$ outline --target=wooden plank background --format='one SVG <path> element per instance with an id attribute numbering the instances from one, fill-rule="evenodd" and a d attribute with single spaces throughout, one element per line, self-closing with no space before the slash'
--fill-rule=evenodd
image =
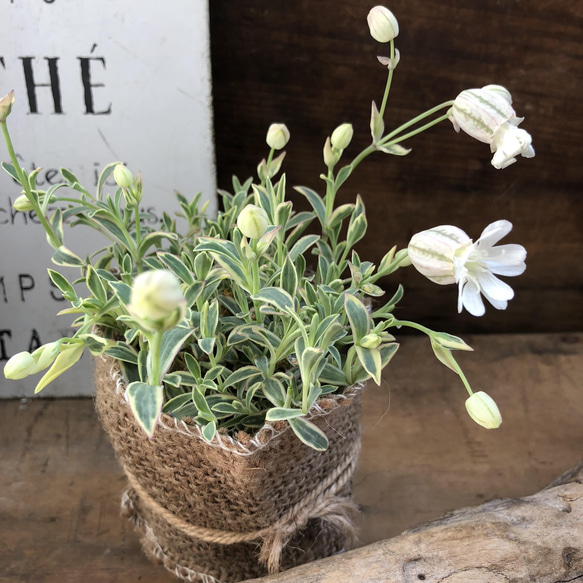
<path id="1" fill-rule="evenodd" d="M 456 313 L 456 289 L 432 284 L 410 269 L 382 283 L 389 290 L 401 282 L 407 287 L 401 313 L 435 328 L 456 332 L 583 330 L 583 165 L 580 160 L 583 131 L 583 42 L 583 2 L 579 0 L 543 0 L 532 2 L 517 0 L 394 0 L 387 4 L 399 19 L 400 33 L 396 41 L 402 57 L 394 78 L 386 121 L 390 129 L 438 103 L 454 98 L 463 89 L 497 83 L 511 89 L 517 114 L 526 118 L 522 126 L 532 134 L 537 156 L 500 171 L 491 167 L 489 147 L 453 130 L 448 121 L 407 143 L 414 151 L 404 159 L 376 154 L 366 160 L 342 189 L 338 203 L 351 202 L 359 192 L 368 206 L 369 233 L 359 248 L 362 257 L 377 262 L 393 243 L 404 247 L 413 233 L 440 224 L 455 224 L 476 239 L 487 224 L 503 217 L 513 222 L 515 228 L 506 242 L 522 243 L 528 250 L 527 273 L 509 282 L 517 292 L 506 313 L 491 309 L 484 319 Z M 321 152 L 326 136 L 340 123 L 351 121 L 356 135 L 346 154 L 347 161 L 368 145 L 370 101 L 381 102 L 386 73 L 375 57 L 386 48 L 370 38 L 365 18 L 374 1 L 288 0 L 284 2 L 215 0 L 210 4 L 216 143 L 219 187 L 229 188 L 232 173 L 247 178 L 267 153 L 263 138 L 270 122 L 285 122 L 292 132 L 286 162 L 289 185 L 303 184 L 322 191 L 319 175 L 324 169 Z M 296 209 L 306 209 L 306 203 L 289 189 Z"/>

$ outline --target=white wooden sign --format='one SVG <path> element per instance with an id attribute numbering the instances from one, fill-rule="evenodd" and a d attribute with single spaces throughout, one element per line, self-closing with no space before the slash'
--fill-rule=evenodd
<path id="1" fill-rule="evenodd" d="M 39 189 L 59 181 L 58 168 L 68 167 L 88 189 L 94 188 L 100 168 L 113 161 L 124 161 L 134 173 L 142 172 L 144 187 L 142 210 L 150 213 L 152 223 L 159 221 L 162 210 L 173 212 L 177 209 L 173 192 L 177 190 L 189 198 L 199 191 L 210 201 L 210 213 L 216 209 L 212 124 L 208 14 L 207 0 L 140 0 L 1 0 L 0 39 L 0 95 L 15 89 L 16 101 L 8 121 L 15 148 L 23 167 L 29 171 L 41 165 Z M 29 350 L 69 333 L 70 318 L 54 316 L 66 304 L 47 276 L 52 251 L 34 214 L 15 211 L 11 205 L 20 192 L 18 186 L 3 171 L 0 177 L 0 365 L 17 352 Z M 41 395 L 88 395 L 93 391 L 91 359 L 86 354 L 80 363 L 43 391 Z M 65 244 L 80 256 L 99 247 L 100 237 L 84 226 L 65 232 Z M 0 397 L 31 396 L 40 375 L 18 381 L 8 381 L 0 374 Z M 0 138 L 0 161 L 10 159 Z"/>

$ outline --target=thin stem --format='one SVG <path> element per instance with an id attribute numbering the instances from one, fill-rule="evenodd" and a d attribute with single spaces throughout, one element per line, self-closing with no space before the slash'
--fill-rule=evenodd
<path id="1" fill-rule="evenodd" d="M 25 180 L 22 170 L 16 156 L 8 130 L 6 121 L 0 123 L 10 158 L 13 166 L 18 177 L 18 179 L 24 190 L 26 197 L 32 206 L 42 225 L 51 241 L 51 246 L 56 249 L 62 245 L 56 236 L 50 224 L 42 212 L 40 206 L 35 198 L 32 194 L 28 180 Z"/>
<path id="2" fill-rule="evenodd" d="M 390 52 L 391 68 L 389 69 L 387 81 L 379 114 L 381 119 L 383 119 L 387 103 L 393 76 L 394 66 L 393 67 L 395 53 L 394 40 L 390 40 Z"/>
<path id="3" fill-rule="evenodd" d="M 434 331 L 414 322 L 407 321 L 395 320 L 393 325 L 398 326 L 405 326 L 416 329 L 426 334 L 430 339 L 434 333 Z M 463 371 L 453 356 L 450 353 L 451 359 L 450 364 L 454 367 L 455 371 L 459 376 L 463 383 L 470 396 L 473 394 L 471 387 Z"/>
<path id="4" fill-rule="evenodd" d="M 446 107 L 448 108 L 452 106 L 454 102 L 452 101 L 447 101 L 432 108 L 410 120 L 397 128 L 382 138 L 379 144 L 383 144 L 406 129 L 416 124 L 437 112 Z M 444 119 L 440 116 L 439 121 L 441 121 Z M 444 117 L 447 119 L 447 116 Z"/>

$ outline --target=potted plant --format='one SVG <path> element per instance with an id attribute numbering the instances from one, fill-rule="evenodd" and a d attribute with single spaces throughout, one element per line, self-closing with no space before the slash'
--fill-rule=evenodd
<path id="1" fill-rule="evenodd" d="M 534 157 L 530 134 L 519 128 L 509 91 L 496 85 L 467 90 L 391 131 L 385 131 L 384 116 L 392 79 L 399 57 L 393 41 L 398 34 L 398 21 L 386 7 L 374 6 L 367 18 L 372 37 L 389 47 L 389 56 L 378 58 L 389 74 L 380 107 L 372 103 L 370 125 L 372 143 L 347 164 L 339 164 L 354 132 L 348 122 L 334 129 L 323 148 L 322 194 L 301 186 L 294 188 L 309 201 L 312 211 L 296 213 L 286 195 L 286 178 L 280 172 L 290 134 L 284 123 L 272 124 L 267 133 L 268 156 L 257 167 L 257 179 L 233 180 L 233 192 L 220 191 L 222 208 L 216 217 L 207 216 L 199 194 L 190 199 L 177 193 L 181 212 L 175 219 L 165 213 L 159 230 L 147 226 L 140 211 L 142 180 L 117 161 L 103 168 L 95 194 L 84 188 L 70 170 L 60 170 L 64 181 L 43 191 L 36 187 L 36 170 L 29 174 L 18 164 L 6 123 L 14 100 L 12 91 L 0 101 L 0 120 L 11 161 L 2 166 L 24 189 L 14 206 L 19 210 L 34 210 L 46 231 L 56 266 L 80 268 L 80 278 L 71 282 L 55 268 L 48 275 L 72 306 L 61 313 L 77 314 L 75 334 L 10 358 L 4 369 L 6 377 L 16 379 L 47 370 L 38 382 L 36 393 L 76 363 L 87 348 L 96 360 L 96 407 L 130 483 L 121 504 L 141 532 L 145 552 L 179 576 L 190 581 L 239 581 L 341 551 L 353 542 L 351 482 L 360 446 L 359 412 L 363 386 L 369 378 L 380 384 L 381 372 L 398 350 L 394 332 L 404 325 L 427 333 L 436 357 L 459 375 L 469 394 L 465 404 L 473 420 L 487 428 L 499 427 L 502 418 L 494 400 L 482 391 L 474 393 L 451 352 L 471 349 L 461 338 L 395 317 L 394 309 L 404 293 L 399 284 L 387 300 L 378 281 L 411 264 L 434 283 L 459 285 L 458 306 L 479 317 L 485 312 L 481 294 L 497 309 L 504 309 L 514 292 L 495 275 L 517 276 L 524 271 L 526 253 L 522 245 L 495 245 L 513 226 L 504 220 L 488 225 L 475 243 L 459 228 L 445 224 L 416 234 L 406 249 L 389 249 L 377 267 L 359 256 L 353 246 L 366 235 L 367 223 L 364 202 L 359 195 L 353 204 L 335 205 L 337 192 L 365 158 L 376 151 L 401 157 L 409 152 L 403 142 L 445 120 L 491 147 L 495 168 L 506 168 L 519 155 Z M 94 228 L 109 242 L 84 259 L 64 245 L 66 224 Z M 106 182 L 112 175 L 118 187 L 108 194 Z"/>

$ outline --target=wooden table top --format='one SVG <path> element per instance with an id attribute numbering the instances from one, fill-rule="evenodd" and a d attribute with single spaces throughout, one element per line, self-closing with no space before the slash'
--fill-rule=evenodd
<path id="1" fill-rule="evenodd" d="M 489 431 L 474 425 L 464 410 L 465 390 L 454 374 L 434 360 L 426 338 L 406 337 L 380 386 L 368 385 L 363 410 L 363 448 L 354 487 L 355 498 L 361 506 L 361 544 L 395 536 L 406 529 L 457 508 L 478 504 L 494 498 L 532 494 L 583 458 L 583 333 L 570 334 L 486 335 L 465 338 L 476 350 L 458 357 L 474 390 L 486 390 L 498 403 L 505 421 L 499 430 Z M 71 583 L 131 582 L 154 583 L 174 580 L 160 567 L 152 566 L 142 554 L 132 527 L 119 516 L 119 500 L 126 481 L 97 419 L 90 399 L 0 401 L 0 582 Z"/>

